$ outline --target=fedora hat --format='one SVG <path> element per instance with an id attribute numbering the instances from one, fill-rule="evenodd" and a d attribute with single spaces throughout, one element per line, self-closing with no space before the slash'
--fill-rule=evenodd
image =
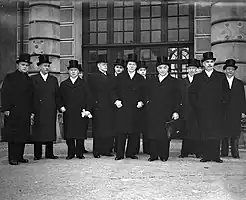
<path id="1" fill-rule="evenodd" d="M 20 57 L 16 60 L 17 65 L 19 62 L 26 62 L 30 64 L 32 64 L 32 62 L 30 60 L 30 55 L 26 53 L 22 53 L 18 56 Z"/>
<path id="2" fill-rule="evenodd" d="M 213 57 L 213 52 L 207 52 L 203 53 L 202 63 L 203 62 L 207 60 L 214 60 L 215 62 L 216 58 Z"/>
<path id="3" fill-rule="evenodd" d="M 146 61 L 139 61 L 138 68 L 136 69 L 145 68 L 147 71 L 148 66 L 147 68 Z"/>
<path id="4" fill-rule="evenodd" d="M 123 67 L 125 67 L 125 60 L 123 59 L 117 58 L 114 62 L 113 66 L 114 64 L 114 66 L 119 65 Z"/>
<path id="5" fill-rule="evenodd" d="M 127 60 L 126 58 L 127 62 L 136 62 L 137 64 L 138 60 L 137 54 L 133 53 L 134 54 L 128 54 L 127 56 Z"/>
<path id="6" fill-rule="evenodd" d="M 163 65 L 167 65 L 170 66 L 170 64 L 168 62 L 168 58 L 164 56 L 160 57 L 162 56 L 158 56 L 157 58 L 156 67 L 163 64 Z"/>
<path id="7" fill-rule="evenodd" d="M 67 68 L 68 70 L 72 68 L 76 68 L 80 71 L 82 71 L 81 65 L 78 63 L 78 60 L 69 60 L 69 66 Z"/>
<path id="8" fill-rule="evenodd" d="M 49 63 L 49 64 L 53 63 L 49 61 L 49 56 L 44 54 L 41 55 L 37 58 L 39 58 L 39 62 L 37 64 L 38 66 L 44 63 Z"/>
<path id="9" fill-rule="evenodd" d="M 200 61 L 197 59 L 189 59 L 188 62 L 188 66 L 187 67 L 193 66 L 199 68 L 201 65 Z"/>
<path id="10" fill-rule="evenodd" d="M 234 67 L 234 69 L 237 69 L 239 67 L 235 65 L 236 63 L 237 62 L 233 59 L 228 59 L 225 61 L 225 65 L 223 66 L 223 70 L 224 70 L 228 67 Z"/>
<path id="11" fill-rule="evenodd" d="M 103 62 L 106 63 L 108 62 L 107 58 L 107 54 L 99 54 L 97 59 L 97 63 Z"/>

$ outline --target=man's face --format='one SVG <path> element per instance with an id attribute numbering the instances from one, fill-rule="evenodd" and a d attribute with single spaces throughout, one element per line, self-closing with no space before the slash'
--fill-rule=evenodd
<path id="1" fill-rule="evenodd" d="M 203 63 L 204 66 L 206 71 L 210 71 L 213 70 L 215 62 L 215 61 L 211 59 L 209 60 L 205 60 Z"/>
<path id="2" fill-rule="evenodd" d="M 235 68 L 234 67 L 230 67 L 230 66 L 226 68 L 225 71 L 226 74 L 228 78 L 230 78 L 235 75 Z"/>
<path id="3" fill-rule="evenodd" d="M 167 75 L 169 70 L 169 66 L 164 64 L 160 64 L 162 65 L 157 66 L 157 70 L 160 75 L 163 76 Z"/>
<path id="4" fill-rule="evenodd" d="M 99 70 L 105 73 L 107 72 L 107 63 L 103 62 L 99 62 L 101 63 L 97 63 L 99 64 L 97 65 Z"/>
<path id="5" fill-rule="evenodd" d="M 18 65 L 18 70 L 23 73 L 27 73 L 29 68 L 30 64 L 26 62 L 19 62 Z"/>
<path id="6" fill-rule="evenodd" d="M 137 74 L 138 73 L 144 77 L 145 77 L 147 72 L 146 68 L 140 68 L 137 70 Z"/>
<path id="7" fill-rule="evenodd" d="M 49 73 L 50 64 L 48 63 L 42 63 L 41 65 L 40 63 L 40 67 L 39 65 L 41 73 L 45 75 L 45 74 Z"/>
<path id="8" fill-rule="evenodd" d="M 70 68 L 69 71 L 69 76 L 73 78 L 74 78 L 78 77 L 79 73 L 79 70 L 76 68 Z"/>
<path id="9" fill-rule="evenodd" d="M 190 76 L 192 77 L 196 74 L 197 70 L 197 67 L 193 66 L 189 66 L 188 68 L 187 66 L 187 71 Z"/>
<path id="10" fill-rule="evenodd" d="M 124 69 L 123 66 L 120 65 L 116 65 L 114 68 L 116 74 L 118 74 L 122 73 Z"/>
<path id="11" fill-rule="evenodd" d="M 131 72 L 129 73 L 134 72 L 135 72 L 137 67 L 137 66 L 136 62 L 130 61 L 127 63 L 127 68 L 128 72 Z"/>

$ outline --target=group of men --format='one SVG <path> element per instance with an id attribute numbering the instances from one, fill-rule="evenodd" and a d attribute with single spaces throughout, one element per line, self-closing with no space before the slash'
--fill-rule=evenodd
<path id="1" fill-rule="evenodd" d="M 150 155 L 148 161 L 154 161 L 159 159 L 164 162 L 168 160 L 169 154 L 170 139 L 167 134 L 166 127 L 166 122 L 181 119 L 185 121 L 184 135 L 180 158 L 188 157 L 189 154 L 195 154 L 197 158 L 201 158 L 201 162 L 213 161 L 221 163 L 220 156 L 228 156 L 229 139 L 232 147 L 231 153 L 234 158 L 239 158 L 238 147 L 238 139 L 240 135 L 241 117 L 246 111 L 245 95 L 243 82 L 235 78 L 236 62 L 232 59 L 227 59 L 223 68 L 225 73 L 219 72 L 214 69 L 215 59 L 212 52 L 205 52 L 201 61 L 194 59 L 188 59 L 187 78 L 179 80 L 171 76 L 169 61 L 164 57 L 157 57 L 156 68 L 157 74 L 149 77 L 146 76 L 147 68 L 146 63 L 139 60 L 136 54 L 129 54 L 126 60 L 118 59 L 114 62 L 114 75 L 108 74 L 107 55 L 99 55 L 97 63 L 98 73 L 89 75 L 87 82 L 79 75 L 84 72 L 77 60 L 70 60 L 68 67 L 69 77 L 59 85 L 56 77 L 49 74 L 50 62 L 48 55 L 40 55 L 38 65 L 40 73 L 29 77 L 27 72 L 30 64 L 30 54 L 21 54 L 16 62 L 18 67 L 16 71 L 7 75 L 4 80 L 2 91 L 2 111 L 5 115 L 4 132 L 4 137 L 8 144 L 9 164 L 14 165 L 29 162 L 23 158 L 25 143 L 34 143 L 34 159 L 39 161 L 42 157 L 42 145 L 46 144 L 45 159 L 55 159 L 59 158 L 53 153 L 53 143 L 56 139 L 56 122 L 57 112 L 63 113 L 64 129 L 64 136 L 68 149 L 66 159 L 70 160 L 76 157 L 83 160 L 85 151 L 84 144 L 89 120 L 92 119 L 93 155 L 96 159 L 105 156 L 114 156 L 113 149 L 116 153 L 115 160 L 120 160 L 125 158 L 138 159 L 137 155 L 140 148 L 140 137 L 142 133 L 143 143 L 143 152 Z M 220 153 L 221 140 L 222 148 Z M 200 70 L 204 66 L 204 70 Z"/>

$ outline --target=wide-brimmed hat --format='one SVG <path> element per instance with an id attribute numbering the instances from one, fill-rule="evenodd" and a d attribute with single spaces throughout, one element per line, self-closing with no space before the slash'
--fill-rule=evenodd
<path id="1" fill-rule="evenodd" d="M 19 62 L 26 62 L 30 64 L 32 64 L 32 62 L 30 60 L 30 55 L 27 53 L 22 53 L 18 56 L 20 57 L 16 60 L 17 65 Z"/>
<path id="2" fill-rule="evenodd" d="M 138 58 L 137 54 L 133 53 L 134 54 L 128 54 L 126 59 L 127 63 L 130 62 L 134 62 L 138 63 Z"/>
<path id="3" fill-rule="evenodd" d="M 160 65 L 166 65 L 170 66 L 170 64 L 168 62 L 168 58 L 164 56 L 158 56 L 157 58 L 156 67 Z"/>
<path id="4" fill-rule="evenodd" d="M 116 60 L 115 60 L 113 65 L 116 66 L 117 65 L 121 65 L 119 66 L 125 67 L 125 60 L 124 59 L 116 58 Z"/>
<path id="5" fill-rule="evenodd" d="M 104 62 L 102 63 L 107 63 L 108 62 L 107 58 L 107 54 L 99 54 L 97 59 L 97 63 Z"/>
<path id="6" fill-rule="evenodd" d="M 237 62 L 233 59 L 228 59 L 225 61 L 225 65 L 223 66 L 223 70 L 224 70 L 228 67 L 234 67 L 234 69 L 237 69 L 239 67 L 235 65 L 236 63 Z"/>
<path id="7" fill-rule="evenodd" d="M 76 68 L 80 71 L 82 71 L 82 67 L 81 66 L 78 62 L 78 60 L 69 60 L 69 66 L 67 68 L 68 70 L 72 68 Z"/>
<path id="8" fill-rule="evenodd" d="M 197 59 L 189 59 L 188 62 L 188 66 L 187 67 L 193 66 L 199 68 L 201 65 L 200 61 Z"/>
<path id="9" fill-rule="evenodd" d="M 146 61 L 139 61 L 137 69 L 144 68 L 147 70 L 148 66 L 147 68 Z"/>
<path id="10" fill-rule="evenodd" d="M 37 64 L 38 66 L 44 63 L 52 64 L 50 63 L 53 63 L 49 61 L 49 56 L 44 54 L 43 54 L 38 57 L 39 61 Z"/>
<path id="11" fill-rule="evenodd" d="M 207 52 L 203 53 L 202 63 L 203 62 L 207 60 L 214 60 L 215 62 L 216 58 L 213 57 L 213 52 Z"/>

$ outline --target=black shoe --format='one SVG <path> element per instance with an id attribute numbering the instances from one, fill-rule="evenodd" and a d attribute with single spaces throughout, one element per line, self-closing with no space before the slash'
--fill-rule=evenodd
<path id="1" fill-rule="evenodd" d="M 94 155 L 94 158 L 100 158 L 100 155 Z"/>
<path id="2" fill-rule="evenodd" d="M 160 160 L 164 162 L 168 160 L 168 158 L 166 158 L 160 157 Z"/>
<path id="3" fill-rule="evenodd" d="M 69 160 L 73 159 L 75 157 L 73 156 L 67 156 L 66 159 Z"/>
<path id="4" fill-rule="evenodd" d="M 86 150 L 84 150 L 83 153 L 88 153 L 88 151 Z"/>
<path id="5" fill-rule="evenodd" d="M 75 156 L 80 159 L 84 159 L 86 158 L 82 155 L 78 156 Z"/>
<path id="6" fill-rule="evenodd" d="M 40 160 L 42 158 L 38 157 L 34 157 L 34 160 Z"/>
<path id="7" fill-rule="evenodd" d="M 153 161 L 158 160 L 158 158 L 151 157 L 147 159 L 149 160 L 148 161 L 152 162 Z"/>
<path id="8" fill-rule="evenodd" d="M 214 159 L 216 160 L 211 160 L 218 163 L 223 163 L 223 160 L 219 159 Z"/>
<path id="9" fill-rule="evenodd" d="M 30 161 L 27 159 L 21 158 L 23 159 L 18 160 L 18 162 L 23 163 L 28 163 Z"/>
<path id="10" fill-rule="evenodd" d="M 134 155 L 130 156 L 126 156 L 126 158 L 137 159 L 138 159 L 138 157 Z"/>
<path id="11" fill-rule="evenodd" d="M 58 156 L 53 155 L 51 156 L 47 156 L 44 158 L 49 159 L 58 159 Z"/>
<path id="12" fill-rule="evenodd" d="M 188 157 L 188 155 L 184 154 L 182 154 L 177 157 L 182 158 Z"/>
<path id="13" fill-rule="evenodd" d="M 234 158 L 239 159 L 241 157 L 238 155 L 236 156 L 231 156 Z"/>
<path id="14" fill-rule="evenodd" d="M 202 158 L 200 161 L 201 162 L 209 162 L 210 160 Z"/>
<path id="15" fill-rule="evenodd" d="M 18 161 L 14 160 L 10 160 L 9 163 L 11 165 L 18 165 L 19 164 Z"/>
<path id="16" fill-rule="evenodd" d="M 115 160 L 121 160 L 125 158 L 122 157 L 115 157 Z"/>
<path id="17" fill-rule="evenodd" d="M 100 155 L 104 156 L 108 156 L 110 157 L 114 156 L 112 153 L 104 153 Z"/>
<path id="18" fill-rule="evenodd" d="M 202 158 L 202 155 L 200 154 L 195 154 L 196 156 L 196 158 Z"/>

